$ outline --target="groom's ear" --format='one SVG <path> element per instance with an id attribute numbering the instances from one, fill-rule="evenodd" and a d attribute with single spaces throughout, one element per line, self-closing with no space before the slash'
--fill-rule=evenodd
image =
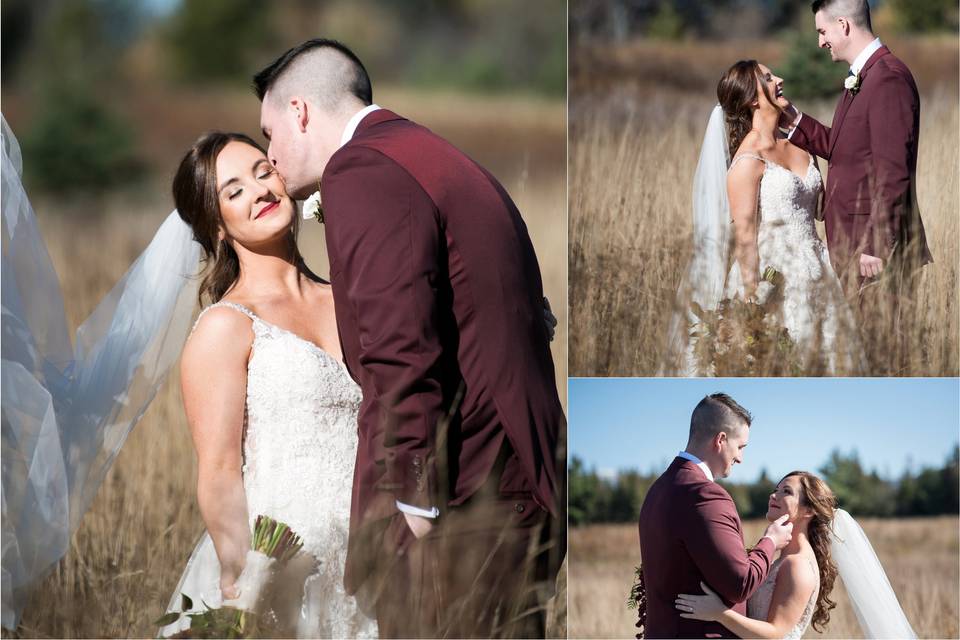
<path id="1" fill-rule="evenodd" d="M 308 103 L 301 97 L 297 96 L 294 96 L 290 98 L 289 104 L 296 114 L 297 126 L 301 133 L 305 133 L 310 116 Z"/>
<path id="2" fill-rule="evenodd" d="M 713 443 L 717 451 L 721 451 L 724 444 L 726 442 L 727 436 L 726 432 L 720 431 L 715 437 Z"/>
<path id="3" fill-rule="evenodd" d="M 844 36 L 848 36 L 850 33 L 850 21 L 846 18 L 841 16 L 837 18 Z"/>

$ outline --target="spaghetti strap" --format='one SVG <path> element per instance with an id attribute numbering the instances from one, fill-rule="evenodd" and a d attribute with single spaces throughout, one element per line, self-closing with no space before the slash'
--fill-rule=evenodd
<path id="1" fill-rule="evenodd" d="M 196 328 L 204 314 L 211 309 L 218 307 L 229 307 L 247 316 L 252 320 L 256 321 L 260 319 L 248 308 L 240 304 L 228 301 L 219 301 L 204 308 L 199 314 L 191 330 L 191 335 Z"/>
<path id="2" fill-rule="evenodd" d="M 742 158 L 749 158 L 757 160 L 762 162 L 766 165 L 767 160 L 760 156 L 756 154 L 746 152 L 740 154 L 733 158 L 728 169 L 728 171 L 732 169 L 735 164 Z"/>

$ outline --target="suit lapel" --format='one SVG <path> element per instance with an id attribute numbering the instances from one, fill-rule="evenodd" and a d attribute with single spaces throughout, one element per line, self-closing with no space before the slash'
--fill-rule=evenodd
<path id="1" fill-rule="evenodd" d="M 831 138 L 830 153 L 832 153 L 838 139 L 841 128 L 845 118 L 856 97 L 853 93 L 845 89 L 839 105 L 836 111 L 833 124 L 831 130 Z M 868 71 L 881 57 L 890 53 L 889 49 L 885 46 L 881 46 L 867 61 L 859 72 L 861 91 Z"/>

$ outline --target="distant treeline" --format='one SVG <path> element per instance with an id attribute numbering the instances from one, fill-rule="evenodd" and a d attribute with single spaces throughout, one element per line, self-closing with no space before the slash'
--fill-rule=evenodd
<path id="1" fill-rule="evenodd" d="M 570 3 L 571 36 L 576 40 L 584 39 L 622 41 L 635 37 L 678 39 L 690 37 L 727 39 L 733 37 L 764 37 L 802 26 L 812 30 L 811 3 L 805 0 L 714 0 L 707 2 L 696 0 L 579 0 Z M 957 30 L 958 8 L 956 0 L 870 0 L 875 26 L 879 23 L 883 31 L 895 30 L 902 33 L 915 33 Z"/>
<path id="2" fill-rule="evenodd" d="M 907 471 L 898 479 L 885 479 L 874 470 L 865 470 L 855 453 L 832 452 L 827 462 L 816 471 L 835 493 L 840 506 L 855 515 L 884 517 L 953 514 L 960 512 L 960 449 L 956 446 L 941 468 L 926 467 L 918 472 Z M 607 522 L 636 522 L 646 493 L 659 474 L 653 473 L 645 474 L 631 470 L 618 472 L 614 479 L 601 477 L 595 470 L 587 470 L 579 457 L 573 456 L 569 470 L 569 520 L 571 525 Z M 721 482 L 735 501 L 739 514 L 745 519 L 762 517 L 766 513 L 769 495 L 774 489 L 779 478 L 771 478 L 764 469 L 756 481 L 749 483 Z"/>

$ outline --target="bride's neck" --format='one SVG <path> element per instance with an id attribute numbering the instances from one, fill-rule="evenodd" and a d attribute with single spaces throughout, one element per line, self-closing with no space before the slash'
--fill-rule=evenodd
<path id="1" fill-rule="evenodd" d="M 781 552 L 781 556 L 797 553 L 809 546 L 809 542 L 807 532 L 806 530 L 797 530 L 795 527 L 791 540 L 788 544 Z"/>
<path id="2" fill-rule="evenodd" d="M 273 294 L 282 291 L 297 293 L 302 289 L 300 276 L 304 271 L 304 266 L 301 262 L 293 244 L 285 244 L 253 251 L 242 247 L 237 251 L 240 265 L 240 272 L 234 289 L 243 289 L 249 296 L 258 297 Z"/>
<path id="3" fill-rule="evenodd" d="M 779 114 L 776 111 L 758 108 L 753 113 L 752 124 L 752 128 L 757 131 L 765 138 L 772 140 L 776 140 L 778 129 Z"/>

